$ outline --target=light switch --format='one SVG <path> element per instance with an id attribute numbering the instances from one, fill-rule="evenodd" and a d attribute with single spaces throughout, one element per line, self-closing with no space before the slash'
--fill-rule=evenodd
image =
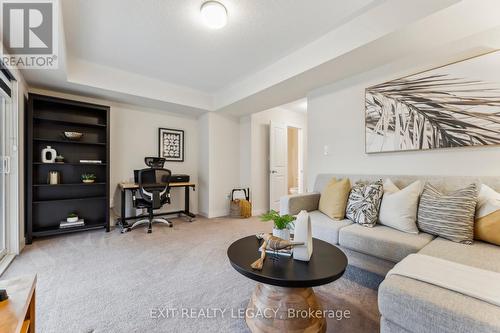
<path id="1" fill-rule="evenodd" d="M 328 156 L 329 154 L 329 147 L 328 145 L 324 145 L 324 156 Z"/>

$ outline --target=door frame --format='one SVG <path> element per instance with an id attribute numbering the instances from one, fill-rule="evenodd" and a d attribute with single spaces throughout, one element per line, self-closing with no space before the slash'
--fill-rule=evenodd
<path id="1" fill-rule="evenodd" d="M 304 183 L 304 164 L 305 160 L 304 151 L 304 132 L 302 127 L 298 126 L 295 124 L 287 124 L 287 128 L 292 128 L 297 129 L 298 133 L 297 137 L 298 145 L 298 185 L 299 191 L 298 189 L 298 194 L 304 193 L 305 184 Z M 289 148 L 288 146 L 287 149 Z"/>
<path id="2" fill-rule="evenodd" d="M 5 138 L 4 145 L 5 149 L 4 154 L 9 157 L 9 174 L 4 174 L 5 188 L 5 203 L 4 207 L 5 223 L 4 229 L 5 237 L 5 253 L 0 258 L 0 275 L 6 266 L 13 259 L 14 255 L 20 253 L 20 239 L 22 235 L 20 233 L 20 218 L 19 209 L 20 205 L 19 186 L 20 171 L 19 162 L 19 115 L 18 82 L 14 80 L 10 80 L 0 72 L 0 79 L 6 83 L 11 90 L 11 97 L 2 91 L 0 91 L 1 97 L 6 100 L 6 109 L 4 113 Z"/>
<path id="3" fill-rule="evenodd" d="M 285 122 L 278 122 L 274 121 L 274 123 L 278 123 L 284 126 L 287 133 L 288 128 L 296 128 L 298 131 L 298 158 L 299 168 L 298 172 L 299 176 L 299 194 L 305 192 L 305 179 L 304 175 L 305 159 L 304 134 L 304 127 L 297 123 L 284 121 Z M 269 145 L 268 168 L 269 172 L 268 183 L 269 199 L 268 201 L 269 207 L 267 208 L 272 209 L 272 192 L 273 190 L 271 176 L 272 178 L 272 163 L 271 159 L 273 146 L 272 146 L 271 129 L 269 132 Z M 286 182 L 288 185 L 288 163 L 285 170 L 285 176 Z M 288 155 L 288 137 L 286 141 L 287 147 L 286 147 Z M 287 190 L 285 195 L 289 195 L 287 185 Z M 270 130 L 272 126 L 270 121 L 269 126 Z"/>

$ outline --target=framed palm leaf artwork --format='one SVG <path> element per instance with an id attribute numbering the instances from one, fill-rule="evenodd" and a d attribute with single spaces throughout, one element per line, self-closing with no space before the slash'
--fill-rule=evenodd
<path id="1" fill-rule="evenodd" d="M 367 153 L 413 150 L 421 150 L 473 146 L 500 145 L 500 52 L 493 52 L 431 70 L 394 80 L 367 88 L 365 94 L 365 149 Z"/>

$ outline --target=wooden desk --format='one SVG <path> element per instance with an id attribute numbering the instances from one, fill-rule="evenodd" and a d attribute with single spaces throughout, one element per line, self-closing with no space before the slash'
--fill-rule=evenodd
<path id="1" fill-rule="evenodd" d="M 128 217 L 125 216 L 126 200 L 126 191 L 130 191 L 137 190 L 140 186 L 136 183 L 124 182 L 119 184 L 121 192 L 121 214 L 117 221 L 118 224 L 122 229 L 130 227 L 129 226 L 126 220 L 139 219 L 147 217 L 147 215 L 140 215 Z M 190 212 L 189 199 L 189 192 L 191 188 L 195 191 L 196 184 L 189 182 L 181 182 L 179 183 L 171 183 L 168 185 L 172 188 L 184 188 L 185 192 L 185 205 L 184 210 L 161 213 L 154 214 L 154 216 L 176 215 L 186 215 L 190 221 L 196 216 Z"/>
<path id="2" fill-rule="evenodd" d="M 6 301 L 0 302 L 0 332 L 5 333 L 23 333 L 27 332 L 31 333 L 35 333 L 35 295 L 36 275 L 7 280 L 0 281 L 0 289 L 6 289 L 9 297 Z"/>

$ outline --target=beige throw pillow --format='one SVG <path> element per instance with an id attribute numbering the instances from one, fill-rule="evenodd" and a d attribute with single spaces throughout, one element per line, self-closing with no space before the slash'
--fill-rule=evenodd
<path id="1" fill-rule="evenodd" d="M 343 220 L 345 217 L 345 213 L 348 199 L 351 187 L 349 179 L 344 179 L 338 180 L 334 177 L 325 187 L 322 192 L 320 197 L 319 206 L 319 210 L 326 215 L 335 220 Z"/>
<path id="2" fill-rule="evenodd" d="M 476 210 L 474 232 L 474 239 L 480 240 L 491 243 L 496 245 L 500 245 L 500 194 L 489 187 L 483 184 L 480 189 L 478 197 L 478 203 Z"/>
<path id="3" fill-rule="evenodd" d="M 383 184 L 384 192 L 379 214 L 379 224 L 387 226 L 408 233 L 418 234 L 417 221 L 416 223 L 419 198 L 422 190 L 422 184 L 420 181 L 416 181 L 401 190 L 388 178 Z"/>

